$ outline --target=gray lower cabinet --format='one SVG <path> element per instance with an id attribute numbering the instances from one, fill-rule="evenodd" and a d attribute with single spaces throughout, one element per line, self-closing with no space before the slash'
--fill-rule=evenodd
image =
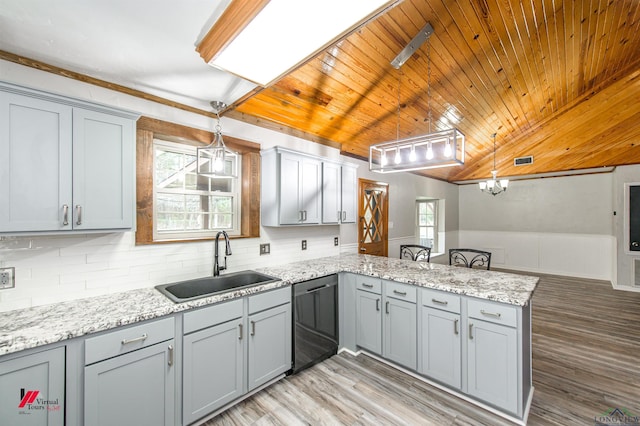
<path id="1" fill-rule="evenodd" d="M 383 356 L 393 362 L 413 370 L 417 370 L 417 324 L 416 287 L 390 282 L 384 282 L 385 295 L 384 302 L 385 307 L 383 341 Z"/>
<path id="2" fill-rule="evenodd" d="M 248 390 L 250 391 L 287 371 L 291 368 L 291 303 L 266 310 L 249 316 L 248 359 Z"/>
<path id="3" fill-rule="evenodd" d="M 480 399 L 514 413 L 518 413 L 518 356 L 517 329 L 476 319 L 469 319 L 468 328 L 467 357 L 468 393 Z"/>
<path id="4" fill-rule="evenodd" d="M 14 358 L 0 362 L 0 424 L 7 425 L 33 426 L 46 425 L 50 426 L 63 425 L 65 416 L 65 347 L 61 347 Z"/>
<path id="5" fill-rule="evenodd" d="M 421 360 L 422 367 L 420 373 L 457 389 L 461 389 L 461 349 L 460 314 L 440 310 L 423 306 L 421 330 L 422 335 Z"/>
<path id="6" fill-rule="evenodd" d="M 380 355 L 382 354 L 382 313 L 381 309 L 382 303 L 382 295 L 358 289 L 356 293 L 356 345 L 373 353 Z"/>
<path id="7" fill-rule="evenodd" d="M 243 339 L 243 319 L 240 318 L 196 332 L 184 336 L 183 341 L 183 424 L 189 424 L 232 401 L 239 397 L 243 394 L 245 345 Z"/>
<path id="8" fill-rule="evenodd" d="M 85 339 L 84 397 L 84 424 L 100 426 L 122 425 L 143 426 L 174 425 L 175 395 L 175 331 L 174 318 L 166 318 L 110 332 Z"/>

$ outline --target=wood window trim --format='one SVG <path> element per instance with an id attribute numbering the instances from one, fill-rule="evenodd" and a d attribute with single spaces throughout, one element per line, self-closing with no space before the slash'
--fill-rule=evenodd
<path id="1" fill-rule="evenodd" d="M 193 146 L 209 145 L 214 136 L 211 132 L 143 116 L 138 119 L 136 134 L 136 223 L 135 241 L 136 245 L 156 244 L 210 240 L 214 238 L 205 238 L 184 240 L 158 241 L 153 241 L 153 142 L 154 138 L 177 142 Z M 241 235 L 231 238 L 255 238 L 260 236 L 260 144 L 228 136 L 224 136 L 225 144 L 231 149 L 242 155 L 241 200 L 241 214 L 240 223 Z"/>

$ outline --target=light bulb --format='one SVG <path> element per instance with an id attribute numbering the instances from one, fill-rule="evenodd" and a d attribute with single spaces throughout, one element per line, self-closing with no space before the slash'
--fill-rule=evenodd
<path id="1" fill-rule="evenodd" d="M 444 156 L 448 158 L 451 157 L 452 153 L 451 143 L 447 142 L 444 149 Z"/>
<path id="2" fill-rule="evenodd" d="M 431 160 L 434 158 L 434 154 L 431 142 L 429 142 L 428 145 L 426 153 L 426 158 L 427 160 Z"/>
<path id="3" fill-rule="evenodd" d="M 224 168 L 224 160 L 225 160 L 224 156 L 224 152 L 220 150 L 216 152 L 214 156 L 213 167 L 214 172 L 221 172 Z"/>
<path id="4" fill-rule="evenodd" d="M 401 163 L 401 157 L 399 149 L 400 148 L 396 148 L 396 152 L 394 162 L 395 160 L 395 164 L 397 164 Z"/>
<path id="5" fill-rule="evenodd" d="M 385 152 L 384 149 L 381 153 L 381 164 L 382 166 L 386 166 L 387 164 L 386 150 Z"/>
<path id="6" fill-rule="evenodd" d="M 411 162 L 415 162 L 416 160 L 416 155 L 415 148 L 412 144 L 411 149 L 409 159 Z"/>

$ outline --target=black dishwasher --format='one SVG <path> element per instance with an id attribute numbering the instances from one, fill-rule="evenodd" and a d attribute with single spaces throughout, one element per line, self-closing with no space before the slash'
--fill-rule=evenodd
<path id="1" fill-rule="evenodd" d="M 294 312 L 293 319 L 294 325 L 293 352 L 293 374 L 298 372 L 337 353 L 338 345 L 338 276 L 336 274 L 298 283 L 293 285 Z"/>

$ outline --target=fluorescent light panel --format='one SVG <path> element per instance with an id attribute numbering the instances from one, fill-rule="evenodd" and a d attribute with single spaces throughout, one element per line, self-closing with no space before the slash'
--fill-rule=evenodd
<path id="1" fill-rule="evenodd" d="M 382 0 L 326 0 L 313 2 L 305 0 L 271 0 L 262 10 L 224 50 L 209 64 L 264 86 L 268 85 L 279 77 L 319 51 L 340 36 L 394 1 Z"/>

